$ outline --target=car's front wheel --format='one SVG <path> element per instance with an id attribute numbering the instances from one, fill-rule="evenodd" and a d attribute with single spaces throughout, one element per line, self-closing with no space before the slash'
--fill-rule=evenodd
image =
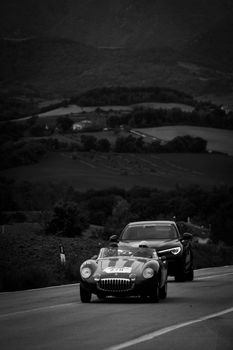
<path id="1" fill-rule="evenodd" d="M 159 295 L 160 299 L 166 299 L 167 295 L 167 282 L 166 282 L 163 287 L 162 286 L 159 290 Z"/>
<path id="2" fill-rule="evenodd" d="M 80 284 L 80 296 L 81 302 L 85 303 L 89 303 L 91 300 L 91 296 L 92 296 L 91 292 L 90 292 L 83 288 L 82 284 Z"/>
<path id="3" fill-rule="evenodd" d="M 96 294 L 98 299 L 101 300 L 106 298 L 106 296 L 104 294 L 98 293 Z"/>
<path id="4" fill-rule="evenodd" d="M 153 288 L 152 288 L 150 293 L 149 296 L 150 301 L 155 303 L 159 302 L 160 296 L 159 284 L 158 280 L 155 280 L 155 282 Z"/>

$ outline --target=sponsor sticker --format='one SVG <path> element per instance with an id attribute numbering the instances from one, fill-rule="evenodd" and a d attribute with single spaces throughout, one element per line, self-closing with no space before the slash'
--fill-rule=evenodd
<path id="1" fill-rule="evenodd" d="M 109 273 L 131 273 L 132 269 L 131 267 L 123 267 L 119 268 L 113 267 L 108 267 L 104 269 L 104 272 Z"/>

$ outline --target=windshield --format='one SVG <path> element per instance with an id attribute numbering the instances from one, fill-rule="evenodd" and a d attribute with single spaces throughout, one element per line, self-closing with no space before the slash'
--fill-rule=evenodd
<path id="1" fill-rule="evenodd" d="M 127 226 L 124 230 L 121 237 L 121 240 L 147 240 L 168 239 L 174 239 L 178 237 L 177 232 L 174 226 L 172 225 L 165 225 L 159 224 L 161 225 L 155 225 L 152 224 L 148 225 Z"/>
<path id="2" fill-rule="evenodd" d="M 140 257 L 153 258 L 157 258 L 157 255 L 155 250 L 151 248 L 143 247 L 135 247 L 122 246 L 118 247 L 111 247 L 101 248 L 99 255 L 99 258 L 119 257 Z"/>

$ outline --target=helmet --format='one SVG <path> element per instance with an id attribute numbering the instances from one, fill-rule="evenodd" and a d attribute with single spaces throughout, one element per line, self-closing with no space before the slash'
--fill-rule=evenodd
<path id="1" fill-rule="evenodd" d="M 114 242 L 118 243 L 118 236 L 117 235 L 114 235 L 110 236 L 109 240 L 110 242 Z"/>
<path id="2" fill-rule="evenodd" d="M 147 241 L 142 241 L 139 243 L 139 247 L 145 247 L 143 248 L 147 247 L 148 249 L 149 246 Z"/>

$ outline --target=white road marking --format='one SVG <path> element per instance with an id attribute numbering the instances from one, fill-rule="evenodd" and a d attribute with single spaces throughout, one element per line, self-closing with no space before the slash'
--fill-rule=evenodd
<path id="1" fill-rule="evenodd" d="M 37 288 L 21 290 L 5 292 L 0 292 L 0 298 L 3 295 L 8 294 L 12 294 L 17 293 L 17 294 L 30 292 L 45 291 L 48 289 L 54 289 L 70 287 L 75 286 L 79 286 L 80 283 L 78 281 L 77 283 L 69 284 L 65 284 L 53 286 Z"/>
<path id="2" fill-rule="evenodd" d="M 206 271 L 215 269 L 219 269 L 232 268 L 233 266 L 233 265 L 225 265 L 223 266 L 209 267 L 197 269 L 194 271 L 198 272 L 203 271 L 207 270 Z"/>
<path id="3" fill-rule="evenodd" d="M 140 343 L 148 341 L 153 339 L 162 335 L 187 326 L 201 322 L 214 318 L 221 316 L 225 314 L 233 312 L 233 307 L 226 309 L 216 313 L 211 314 L 192 320 L 182 323 L 163 328 L 161 329 L 147 334 L 134 339 L 114 346 L 112 346 L 104 350 L 119 350 L 124 349 L 128 347 L 130 347 L 134 345 L 138 345 Z"/>
<path id="4" fill-rule="evenodd" d="M 219 277 L 224 277 L 229 275 L 233 275 L 233 272 L 228 272 L 230 273 L 220 274 L 219 274 L 207 276 L 196 277 L 195 280 L 209 279 Z"/>
<path id="5" fill-rule="evenodd" d="M 71 306 L 76 305 L 74 306 L 81 305 L 81 303 L 75 302 L 74 303 L 70 303 L 60 304 L 48 306 L 37 308 L 30 309 L 26 310 L 22 310 L 13 312 L 0 315 L 0 319 L 5 318 L 6 318 L 19 315 L 27 314 L 37 312 L 45 311 L 53 309 L 61 308 L 64 307 Z"/>

